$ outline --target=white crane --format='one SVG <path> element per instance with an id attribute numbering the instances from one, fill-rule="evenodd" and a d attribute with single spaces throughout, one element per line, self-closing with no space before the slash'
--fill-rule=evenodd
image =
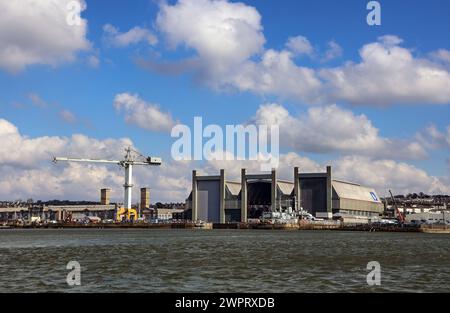
<path id="1" fill-rule="evenodd" d="M 54 157 L 53 161 L 56 163 L 60 161 L 71 162 L 78 162 L 101 163 L 105 163 L 116 164 L 123 167 L 125 170 L 125 182 L 123 186 L 124 188 L 124 209 L 131 209 L 132 193 L 132 171 L 133 165 L 148 165 L 159 166 L 162 162 L 161 158 L 157 157 L 144 157 L 138 152 L 129 147 L 125 149 L 126 153 L 124 160 L 108 160 L 96 159 L 76 158 L 72 158 Z M 144 158 L 144 161 L 136 161 L 133 157 L 131 153 L 132 151 L 136 153 L 140 156 Z"/>

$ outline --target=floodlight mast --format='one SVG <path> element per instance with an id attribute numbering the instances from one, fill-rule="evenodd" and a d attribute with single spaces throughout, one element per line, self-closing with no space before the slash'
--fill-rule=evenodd
<path id="1" fill-rule="evenodd" d="M 55 157 L 53 158 L 53 162 L 71 162 L 92 163 L 115 164 L 122 166 L 125 170 L 125 181 L 123 186 L 124 188 L 124 209 L 131 209 L 132 193 L 132 174 L 134 165 L 144 165 L 159 166 L 162 162 L 161 158 L 157 157 L 144 157 L 145 161 L 136 161 L 132 156 L 131 152 L 136 152 L 139 156 L 143 157 L 140 153 L 128 147 L 126 150 L 125 148 L 126 154 L 123 160 L 107 160 L 99 159 L 77 158 Z"/>

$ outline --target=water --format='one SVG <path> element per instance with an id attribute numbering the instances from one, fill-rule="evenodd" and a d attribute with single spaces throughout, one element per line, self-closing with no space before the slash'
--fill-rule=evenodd
<path id="1" fill-rule="evenodd" d="M 443 234 L 343 232 L 337 231 L 278 231 L 244 230 L 93 230 L 86 229 L 37 230 L 0 230 L 0 292 L 190 292 L 383 292 L 450 292 L 450 236 Z M 66 282 L 67 271 L 66 266 L 71 259 L 81 263 L 81 286 L 69 287 Z M 369 287 L 366 281 L 368 261 L 378 261 L 381 265 L 381 286 Z"/>

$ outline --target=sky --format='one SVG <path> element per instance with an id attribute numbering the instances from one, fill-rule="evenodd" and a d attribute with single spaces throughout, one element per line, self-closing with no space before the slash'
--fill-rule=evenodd
<path id="1" fill-rule="evenodd" d="M 176 139 L 170 136 L 172 128 L 179 123 L 192 127 L 195 116 L 203 117 L 203 124 L 239 124 L 280 125 L 280 177 L 292 180 L 292 168 L 297 165 L 304 172 L 324 171 L 326 165 L 333 165 L 333 177 L 374 187 L 382 197 L 390 189 L 397 194 L 424 192 L 434 194 L 450 194 L 450 37 L 450 2 L 443 0 L 421 1 L 381 0 L 381 25 L 368 25 L 366 18 L 370 11 L 365 0 L 265 1 L 187 0 L 171 1 L 143 0 L 121 1 L 91 0 L 65 0 L 0 0 L 0 144 L 0 200 L 28 199 L 98 200 L 100 187 L 112 187 L 112 199 L 122 199 L 123 171 L 114 165 L 72 164 L 52 164 L 52 156 L 63 156 L 117 159 L 123 157 L 125 147 L 130 145 L 144 154 L 163 157 L 163 166 L 135 169 L 135 196 L 139 187 L 150 187 L 152 201 L 183 201 L 189 195 L 191 171 L 196 168 L 208 174 L 215 174 L 224 167 L 232 180 L 238 178 L 240 166 L 255 172 L 259 171 L 258 161 L 175 161 L 171 155 L 171 148 Z"/>

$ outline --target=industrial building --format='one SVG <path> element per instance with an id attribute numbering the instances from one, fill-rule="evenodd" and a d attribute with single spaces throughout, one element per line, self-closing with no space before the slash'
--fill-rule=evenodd
<path id="1" fill-rule="evenodd" d="M 308 212 L 319 218 L 324 218 L 331 219 L 334 215 L 339 216 L 348 221 L 354 220 L 356 222 L 360 222 L 365 219 L 382 214 L 384 209 L 383 205 L 375 190 L 371 188 L 354 183 L 333 179 L 331 166 L 327 166 L 326 172 L 320 173 L 300 173 L 298 167 L 294 168 L 294 181 L 295 185 L 294 190 L 296 199 L 299 199 L 300 206 Z"/>
<path id="2" fill-rule="evenodd" d="M 192 190 L 186 201 L 186 219 L 199 220 L 217 223 L 246 222 L 250 219 L 259 218 L 264 211 L 282 212 L 289 208 L 306 211 L 319 218 L 331 219 L 335 215 L 347 220 L 362 222 L 383 213 L 384 207 L 374 189 L 362 186 L 358 184 L 341 181 L 332 178 L 331 168 L 329 165 L 324 173 L 301 173 L 297 167 L 294 168 L 294 182 L 277 179 L 277 171 L 273 170 L 269 173 L 249 174 L 245 169 L 241 169 L 241 182 L 228 181 L 225 170 L 220 170 L 220 174 L 215 176 L 204 176 L 198 175 L 195 169 L 192 174 Z"/>
<path id="3" fill-rule="evenodd" d="M 291 205 L 291 196 L 294 185 L 293 183 L 277 179 L 275 169 L 269 174 L 247 174 L 246 170 L 242 168 L 241 175 L 241 182 L 235 182 L 227 180 L 225 174 L 225 170 L 221 169 L 220 175 L 214 176 L 201 176 L 197 175 L 197 171 L 193 170 L 192 181 L 192 191 L 186 201 L 186 206 L 189 211 L 187 214 L 187 219 L 199 220 L 222 223 L 245 221 L 249 218 L 259 218 L 262 212 L 272 209 L 276 210 L 280 208 L 285 209 Z"/>
<path id="4" fill-rule="evenodd" d="M 118 204 L 110 203 L 111 189 L 101 189 L 100 194 L 100 203 L 83 201 L 79 202 L 65 201 L 60 201 L 56 200 L 47 202 L 38 201 L 37 203 L 27 202 L 0 202 L 0 223 L 31 223 L 68 222 L 105 221 L 108 223 L 117 222 L 133 222 L 137 221 L 156 222 L 167 222 L 174 219 L 179 220 L 184 219 L 184 203 L 173 203 L 156 205 L 151 208 L 150 201 L 150 188 L 140 188 L 140 204 L 130 209 L 126 209 Z"/>
<path id="5" fill-rule="evenodd" d="M 32 204 L 21 204 L 16 206 L 0 207 L 0 222 L 21 221 L 37 222 L 44 221 L 54 221 L 58 222 L 93 217 L 99 218 L 103 220 L 114 220 L 116 217 L 118 208 L 117 204 L 110 204 L 110 189 L 101 189 L 100 194 L 100 203 L 90 202 L 67 202 L 63 201 L 59 202 L 38 203 Z"/>

